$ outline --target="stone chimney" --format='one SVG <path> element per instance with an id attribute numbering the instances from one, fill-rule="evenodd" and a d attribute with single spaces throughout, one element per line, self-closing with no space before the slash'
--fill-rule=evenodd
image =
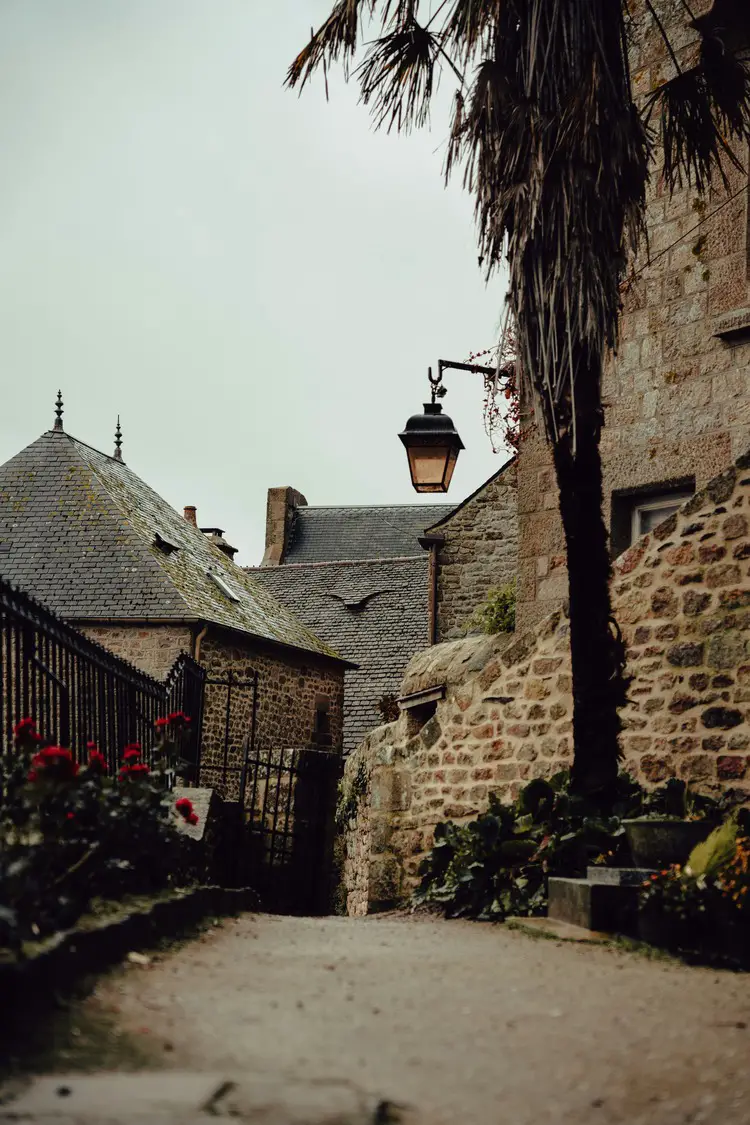
<path id="1" fill-rule="evenodd" d="M 197 511 L 195 506 L 184 506 L 184 520 L 197 528 Z"/>
<path id="2" fill-rule="evenodd" d="M 307 506 L 307 501 L 303 495 L 291 487 L 269 488 L 267 496 L 267 505 L 265 551 L 261 565 L 264 567 L 277 566 L 283 563 L 289 543 L 293 522 L 294 514 L 297 508 Z"/>

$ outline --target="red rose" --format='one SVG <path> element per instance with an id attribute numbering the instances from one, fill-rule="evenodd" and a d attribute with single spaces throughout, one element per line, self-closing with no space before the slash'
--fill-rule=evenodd
<path id="1" fill-rule="evenodd" d="M 42 742 L 42 738 L 36 730 L 36 724 L 34 718 L 26 718 L 19 721 L 14 727 L 14 742 L 17 748 L 22 749 L 30 749 L 34 744 L 38 744 Z"/>
<path id="2" fill-rule="evenodd" d="M 168 714 L 167 721 L 170 726 L 179 729 L 190 723 L 190 717 L 186 715 L 182 710 Z"/>
<path id="3" fill-rule="evenodd" d="M 92 773 L 105 774 L 108 772 L 108 765 L 105 757 L 95 746 L 92 742 L 89 746 L 94 748 L 90 750 L 88 761 L 88 767 Z"/>
<path id="4" fill-rule="evenodd" d="M 142 751 L 139 744 L 130 744 L 125 749 L 123 755 L 123 761 L 127 763 L 132 762 L 136 762 L 140 760 L 142 755 Z"/>
<path id="5" fill-rule="evenodd" d="M 186 819 L 187 823 L 191 825 L 196 825 L 199 823 L 199 819 L 197 815 L 193 811 Z"/>
<path id="6" fill-rule="evenodd" d="M 37 781 L 42 777 L 52 780 L 63 781 L 71 780 L 78 774 L 79 766 L 74 760 L 70 751 L 64 748 L 54 746 L 44 748 L 35 755 L 31 763 L 32 768 L 28 776 L 28 781 Z"/>
<path id="7" fill-rule="evenodd" d="M 195 815 L 192 803 L 188 798 L 182 798 L 175 802 L 175 808 L 188 823 L 191 823 L 190 817 Z"/>
<path id="8" fill-rule="evenodd" d="M 169 725 L 169 719 L 162 717 L 155 721 L 154 725 L 157 731 L 160 733 L 164 732 Z"/>
<path id="9" fill-rule="evenodd" d="M 132 764 L 128 764 L 122 767 L 119 772 L 119 777 L 121 780 L 134 779 L 148 775 L 150 772 L 148 765 L 137 761 Z"/>

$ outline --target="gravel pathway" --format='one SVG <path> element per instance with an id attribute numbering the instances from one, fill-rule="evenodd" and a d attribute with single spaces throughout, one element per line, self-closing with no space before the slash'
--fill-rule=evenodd
<path id="1" fill-rule="evenodd" d="M 534 939 L 503 927 L 397 916 L 355 920 L 245 916 L 149 966 L 134 966 L 99 986 L 96 1002 L 115 1007 L 125 1029 L 148 1036 L 169 1067 L 232 1073 L 289 1087 L 296 1082 L 344 1081 L 378 1097 L 417 1108 L 420 1120 L 482 1125 L 553 1125 L 673 1125 L 702 1122 L 747 1125 L 750 1115 L 750 977 L 677 965 L 615 950 Z"/>

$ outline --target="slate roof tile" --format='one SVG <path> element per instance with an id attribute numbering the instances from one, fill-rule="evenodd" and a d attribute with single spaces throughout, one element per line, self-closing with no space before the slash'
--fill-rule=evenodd
<path id="1" fill-rule="evenodd" d="M 289 543 L 284 560 L 285 564 L 379 559 L 414 556 L 420 552 L 418 540 L 427 526 L 434 523 L 454 510 L 454 505 L 439 504 L 386 506 L 300 507 L 296 509 Z"/>
<path id="2" fill-rule="evenodd" d="M 385 693 L 397 695 L 406 665 L 414 654 L 429 645 L 428 586 L 428 556 L 423 553 L 417 557 L 320 564 L 294 565 L 253 569 L 249 573 L 287 606 L 318 635 L 359 667 L 345 673 L 345 715 L 344 752 L 350 753 L 368 732 L 383 721 L 376 704 Z"/>
<path id="3" fill-rule="evenodd" d="M 205 621 L 302 650 L 340 659 L 334 648 L 323 642 L 274 597 L 271 591 L 226 556 L 147 485 L 128 466 L 59 431 L 49 431 L 0 467 L 0 573 L 68 620 L 117 619 Z M 168 555 L 153 544 L 156 532 L 179 548 Z M 209 571 L 219 575 L 237 597 L 232 601 L 209 576 Z"/>

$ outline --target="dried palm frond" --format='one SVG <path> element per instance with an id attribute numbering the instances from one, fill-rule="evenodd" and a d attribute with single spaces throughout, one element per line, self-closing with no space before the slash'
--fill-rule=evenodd
<path id="1" fill-rule="evenodd" d="M 363 16 L 380 19 L 381 35 L 369 49 L 356 73 L 364 101 L 370 105 L 378 125 L 405 130 L 426 123 L 441 64 L 449 65 L 462 79 L 455 97 L 446 162 L 446 176 L 463 166 L 465 186 L 474 194 L 481 260 L 489 273 L 507 256 L 511 275 L 510 298 L 524 377 L 532 384 L 549 439 L 569 438 L 573 447 L 582 404 L 579 381 L 598 371 L 597 386 L 586 390 L 587 426 L 601 424 L 599 380 L 605 348 L 616 346 L 621 284 L 629 257 L 643 233 L 648 164 L 653 146 L 648 118 L 659 106 L 667 183 L 673 189 L 687 175 L 701 192 L 726 160 L 737 161 L 735 140 L 750 137 L 750 80 L 744 60 L 728 52 L 717 32 L 695 28 L 702 41 L 698 66 L 683 72 L 660 17 L 660 0 L 645 0 L 646 12 L 665 39 L 677 73 L 654 94 L 643 115 L 634 106 L 628 60 L 631 18 L 626 0 L 437 0 L 426 24 L 418 21 L 419 0 L 339 0 L 328 20 L 290 69 L 289 84 L 303 83 L 318 64 L 353 56 Z M 476 60 L 477 66 L 465 82 L 461 70 Z M 688 0 L 682 0 L 686 20 L 691 19 Z"/>
<path id="2" fill-rule="evenodd" d="M 428 119 L 435 78 L 435 67 L 439 46 L 434 34 L 408 16 L 404 23 L 374 43 L 357 71 L 364 104 L 371 105 L 377 128 L 387 122 L 388 132 L 395 125 L 399 131 L 408 131 L 413 126 L 423 126 Z"/>
<path id="3" fill-rule="evenodd" d="M 678 73 L 654 92 L 647 104 L 647 116 L 657 105 L 660 109 L 660 132 L 663 149 L 665 181 L 671 192 L 688 180 L 701 193 L 706 191 L 713 175 L 718 174 L 727 188 L 729 182 L 725 170 L 725 161 L 738 168 L 742 167 L 733 142 L 750 140 L 750 71 L 745 60 L 728 50 L 718 34 L 706 31 L 702 37 L 699 62 L 696 66 Z"/>
<path id="4" fill-rule="evenodd" d="M 466 60 L 488 43 L 494 25 L 504 0 L 453 0 L 453 8 L 444 26 L 444 34 L 446 41 L 454 45 L 459 55 Z"/>
<path id="5" fill-rule="evenodd" d="M 377 0 L 338 0 L 328 18 L 318 31 L 312 35 L 310 42 L 297 56 L 288 69 L 286 80 L 286 85 L 304 87 L 318 66 L 341 59 L 348 76 L 348 65 L 357 48 L 362 14 L 372 14 Z"/>

